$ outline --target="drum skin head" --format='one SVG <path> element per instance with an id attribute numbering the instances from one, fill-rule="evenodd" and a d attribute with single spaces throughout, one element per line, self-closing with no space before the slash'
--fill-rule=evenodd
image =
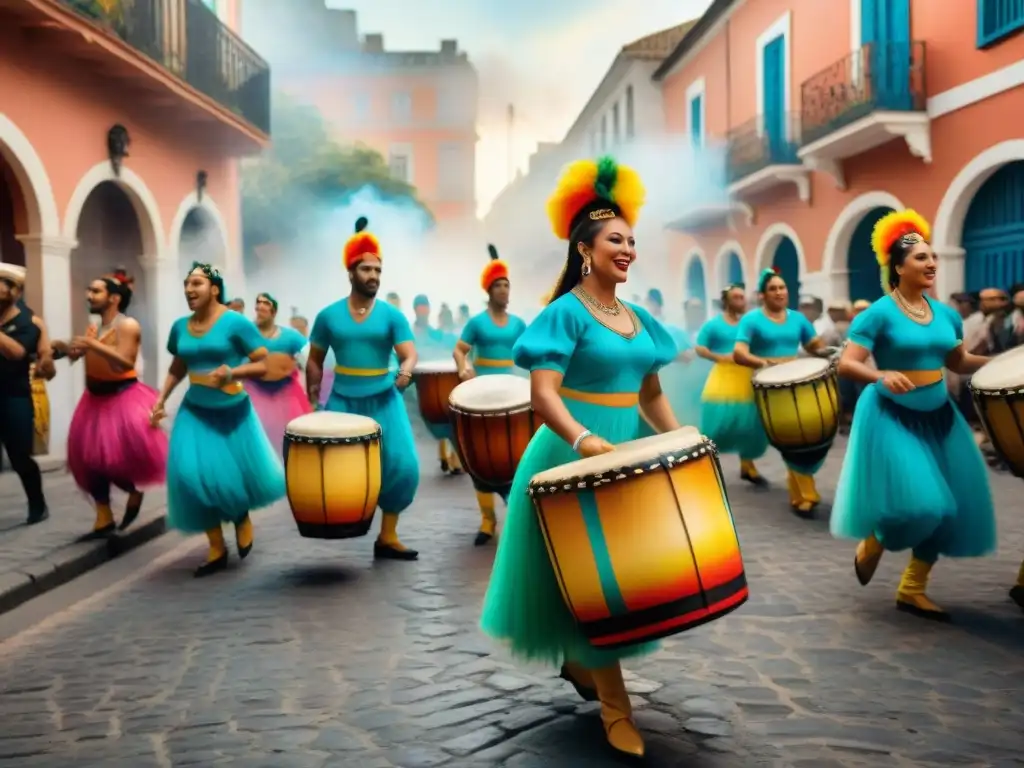
<path id="1" fill-rule="evenodd" d="M 457 373 L 457 368 L 453 359 L 423 362 L 418 362 L 413 371 L 413 375 L 425 375 L 451 373 Z"/>
<path id="2" fill-rule="evenodd" d="M 600 475 L 630 467 L 641 466 L 648 462 L 657 463 L 662 455 L 683 452 L 711 444 L 695 427 L 686 426 L 674 431 L 623 443 L 612 452 L 571 462 L 534 475 L 530 483 L 530 489 L 562 486 L 577 478 Z"/>
<path id="3" fill-rule="evenodd" d="M 322 411 L 303 415 L 289 422 L 286 428 L 286 434 L 300 437 L 329 439 L 370 437 L 380 432 L 380 427 L 376 421 L 368 417 L 354 414 Z"/>
<path id="4" fill-rule="evenodd" d="M 971 378 L 971 387 L 976 390 L 981 391 L 1024 390 L 1024 347 L 1017 347 L 996 356 L 977 371 Z"/>
<path id="5" fill-rule="evenodd" d="M 756 372 L 753 378 L 754 384 L 771 385 L 780 385 L 800 382 L 815 378 L 827 371 L 830 365 L 828 360 L 820 358 L 801 358 L 765 368 Z"/>
<path id="6" fill-rule="evenodd" d="M 507 374 L 495 374 L 479 377 L 460 383 L 450 394 L 450 404 L 459 410 L 468 413 L 490 413 L 507 412 L 528 407 L 531 401 L 531 392 L 530 381 L 524 378 Z"/>

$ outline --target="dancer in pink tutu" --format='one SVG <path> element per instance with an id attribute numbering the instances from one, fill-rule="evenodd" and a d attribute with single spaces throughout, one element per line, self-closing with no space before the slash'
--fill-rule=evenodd
<path id="1" fill-rule="evenodd" d="M 158 398 L 157 391 L 138 380 L 135 367 L 141 343 L 141 330 L 137 321 L 125 315 L 133 294 L 132 280 L 123 269 L 90 282 L 87 294 L 90 313 L 100 317 L 100 326 L 91 325 L 84 335 L 67 342 L 53 342 L 54 351 L 65 353 L 73 361 L 85 357 L 86 389 L 73 415 L 67 443 L 68 467 L 77 485 L 94 499 L 96 514 L 93 530 L 84 536 L 83 540 L 106 537 L 117 529 L 124 530 L 138 517 L 143 499 L 141 488 L 164 483 L 168 452 L 168 437 L 160 428 L 151 426 L 149 416 Z M 110 489 L 113 484 L 130 495 L 119 527 L 115 522 L 110 502 Z"/>
<path id="2" fill-rule="evenodd" d="M 310 412 L 311 407 L 302 383 L 296 358 L 308 343 L 307 339 L 295 329 L 276 325 L 278 302 L 269 293 L 261 293 L 256 297 L 255 314 L 256 325 L 266 341 L 268 375 L 263 379 L 246 379 L 245 386 L 260 421 L 271 443 L 279 455 L 283 455 L 284 432 L 287 425 L 293 419 Z"/>

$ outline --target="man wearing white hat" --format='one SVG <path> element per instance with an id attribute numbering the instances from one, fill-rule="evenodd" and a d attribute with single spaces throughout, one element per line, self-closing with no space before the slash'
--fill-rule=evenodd
<path id="1" fill-rule="evenodd" d="M 28 499 L 29 508 L 27 523 L 32 524 L 44 521 L 48 516 L 39 467 L 32 457 L 34 434 L 34 413 L 30 377 L 31 356 L 38 349 L 41 333 L 30 312 L 21 308 L 19 304 L 25 281 L 26 273 L 23 267 L 0 262 L 0 443 L 5 449 L 11 465 L 20 478 Z"/>

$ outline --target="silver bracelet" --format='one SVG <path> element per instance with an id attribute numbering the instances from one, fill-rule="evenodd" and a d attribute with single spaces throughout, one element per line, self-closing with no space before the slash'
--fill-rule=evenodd
<path id="1" fill-rule="evenodd" d="M 592 435 L 591 431 L 585 429 L 576 439 L 572 445 L 573 452 L 578 452 L 579 447 L 583 440 Z"/>

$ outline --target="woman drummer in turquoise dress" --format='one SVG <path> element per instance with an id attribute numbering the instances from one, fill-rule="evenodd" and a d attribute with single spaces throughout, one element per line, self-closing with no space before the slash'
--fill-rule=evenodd
<path id="1" fill-rule="evenodd" d="M 746 313 L 747 304 L 744 285 L 732 284 L 723 289 L 721 296 L 722 313 L 705 322 L 698 333 L 695 350 L 697 355 L 710 362 L 713 366 L 703 389 L 700 424 L 701 432 L 713 440 L 721 453 L 739 453 L 741 479 L 763 487 L 767 482 L 753 463 L 767 451 L 768 440 L 755 403 L 752 383 L 753 369 L 739 365 L 732 358 L 741 319 Z"/>
<path id="2" fill-rule="evenodd" d="M 964 350 L 962 319 L 953 309 L 928 297 L 934 287 L 938 264 L 930 243 L 930 226 L 918 213 L 909 210 L 890 213 L 875 225 L 872 242 L 887 294 L 854 319 L 839 365 L 839 375 L 867 384 L 857 403 L 831 518 L 833 536 L 860 540 L 855 557 L 855 573 L 861 584 L 869 584 L 885 551 L 912 550 L 911 559 L 902 576 L 896 595 L 896 608 L 927 619 L 947 621 L 950 615 L 927 597 L 926 590 L 931 569 L 939 557 L 980 557 L 995 550 L 996 523 L 987 467 L 966 420 L 950 401 L 942 367 L 968 377 L 989 360 Z M 878 369 L 865 364 L 872 355 Z"/>
<path id="3" fill-rule="evenodd" d="M 567 260 L 549 303 L 515 344 L 515 365 L 530 371 L 533 407 L 545 423 L 533 437 L 519 464 L 508 499 L 507 515 L 484 605 L 481 626 L 485 632 L 508 643 L 514 656 L 561 665 L 562 675 L 584 699 L 601 701 L 601 717 L 609 744 L 619 752 L 642 756 L 645 745 L 634 723 L 619 659 L 649 653 L 657 646 L 648 643 L 615 650 L 595 650 L 579 630 L 563 600 L 528 491 L 530 479 L 537 473 L 578 459 L 613 451 L 615 444 L 638 438 L 640 410 L 660 433 L 679 427 L 657 374 L 679 354 L 671 334 L 644 309 L 616 299 L 616 287 L 625 282 L 636 255 L 633 228 L 645 193 L 636 173 L 606 156 L 596 161 L 578 161 L 567 168 L 547 207 L 556 236 L 569 242 Z"/>
<path id="4" fill-rule="evenodd" d="M 485 310 L 469 319 L 462 331 L 453 353 L 460 380 L 464 381 L 479 375 L 512 374 L 517 371 L 513 358 L 513 347 L 527 327 L 521 318 L 508 313 L 510 286 L 508 265 L 500 258 L 495 245 L 488 245 L 489 261 L 481 275 L 481 288 L 488 294 L 488 304 Z M 475 538 L 475 546 L 482 546 L 492 540 L 496 531 L 495 491 L 473 481 L 481 517 L 481 524 Z"/>
<path id="5" fill-rule="evenodd" d="M 190 385 L 175 416 L 170 438 L 166 485 L 169 527 L 188 533 L 206 533 L 210 545 L 207 561 L 194 572 L 198 578 L 223 570 L 229 561 L 222 524 L 234 524 L 238 556 L 244 560 L 253 547 L 254 535 L 250 511 L 269 506 L 286 495 L 284 469 L 262 426 L 242 382 L 267 376 L 266 341 L 255 324 L 243 315 L 226 309 L 223 279 L 218 270 L 207 264 L 194 263 L 185 281 L 185 294 L 192 314 L 174 321 L 166 348 L 174 358 L 150 420 L 155 424 L 164 418 L 167 398 L 187 376 Z"/>
<path id="6" fill-rule="evenodd" d="M 758 291 L 762 299 L 761 307 L 743 316 L 737 328 L 733 357 L 736 363 L 755 370 L 770 365 L 796 359 L 801 348 L 815 356 L 824 353 L 825 345 L 805 316 L 788 308 L 789 296 L 786 281 L 773 269 L 763 270 L 759 280 Z M 824 463 L 827 454 L 808 464 L 785 456 L 790 503 L 795 513 L 802 517 L 811 517 L 815 508 L 822 501 L 813 478 Z M 763 424 L 759 424 L 760 432 L 764 431 Z M 755 433 L 759 441 L 760 434 Z"/>
<path id="7" fill-rule="evenodd" d="M 419 362 L 434 362 L 450 360 L 457 340 L 455 336 L 431 325 L 430 320 L 431 305 L 428 297 L 422 293 L 414 297 L 413 306 L 415 318 L 412 328 L 416 344 Z M 424 426 L 438 446 L 438 460 L 442 473 L 457 475 L 462 474 L 463 468 L 456 452 L 451 445 L 452 435 L 450 424 L 433 424 L 423 421 Z M 411 408 L 415 405 L 417 394 L 414 387 L 407 389 L 407 397 Z"/>

